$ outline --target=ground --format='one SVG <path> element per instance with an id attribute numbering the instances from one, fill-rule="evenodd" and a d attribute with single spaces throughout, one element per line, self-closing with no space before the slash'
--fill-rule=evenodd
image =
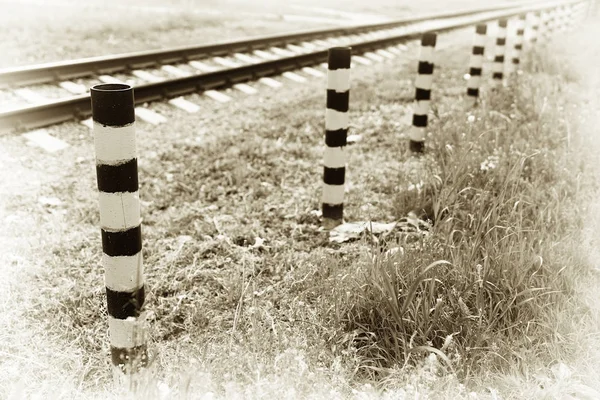
<path id="1" fill-rule="evenodd" d="M 577 31 L 554 41 L 546 50 L 538 46 L 524 62 L 524 73 L 497 97 L 486 82 L 484 105 L 466 113 L 461 99 L 469 50 L 469 34 L 440 37 L 430 158 L 412 159 L 405 148 L 416 56 L 414 49 L 394 60 L 352 70 L 351 129 L 363 139 L 349 149 L 346 220 L 398 221 L 426 197 L 429 161 L 439 169 L 430 173 L 446 179 L 442 187 L 478 193 L 465 200 L 443 190 L 434 197 L 457 221 L 465 211 L 474 215 L 497 177 L 517 192 L 498 191 L 506 201 L 488 210 L 508 210 L 525 221 L 521 227 L 509 212 L 473 220 L 490 223 L 490 238 L 497 240 L 482 265 L 469 264 L 459 241 L 449 253 L 459 275 L 437 275 L 446 284 L 452 281 L 463 296 L 442 292 L 440 319 L 434 321 L 424 306 L 408 307 L 407 319 L 415 323 L 413 348 L 442 348 L 444 357 L 395 354 L 397 363 L 376 364 L 378 354 L 394 357 L 393 349 L 373 346 L 361 325 L 371 323 L 362 311 L 385 311 L 385 297 L 378 298 L 380 271 L 418 281 L 412 274 L 437 259 L 436 240 L 454 235 L 448 217 L 428 235 L 393 233 L 397 243 L 380 244 L 369 237 L 344 245 L 331 244 L 318 225 L 324 104 L 323 81 L 315 78 L 304 84 L 287 83 L 277 91 L 264 87 L 253 97 L 230 91 L 233 101 L 225 105 L 201 96 L 188 97 L 203 108 L 192 116 L 162 103 L 149 105 L 169 119 L 159 126 L 138 123 L 138 142 L 150 330 L 157 374 L 147 389 L 158 399 L 188 392 L 192 398 L 286 397 L 343 398 L 597 398 L 599 321 L 597 284 L 599 223 L 597 211 L 598 167 L 596 128 L 600 79 L 593 67 L 599 61 L 600 48 L 588 40 L 600 33 L 591 21 Z M 0 397 L 109 398 L 110 385 L 92 136 L 87 127 L 73 122 L 50 128 L 50 133 L 70 145 L 56 154 L 29 145 L 22 135 L 0 137 L 0 218 L 4 226 L 0 234 L 0 322 L 5 327 L 0 334 Z M 528 290 L 542 283 L 553 288 L 540 299 L 519 291 L 522 313 L 501 331 L 516 332 L 503 343 L 501 333 L 480 331 L 498 342 L 483 342 L 482 350 L 466 342 L 477 338 L 450 328 L 462 326 L 477 330 L 476 317 L 495 319 L 477 308 L 476 291 L 461 286 L 459 281 L 484 282 L 477 274 L 492 274 L 490 260 L 505 264 L 504 277 L 526 280 Z M 419 320 L 429 320 L 449 343 L 421 342 Z M 459 186 L 459 178 L 474 176 L 467 187 Z M 541 310 L 524 325 L 517 320 Z M 508 252 L 500 243 L 516 238 Z M 368 330 L 384 337 L 375 323 Z M 502 301 L 491 305 L 488 311 L 501 309 Z M 382 250 L 395 248 L 396 259 Z M 488 368 L 472 373 L 480 363 Z"/>

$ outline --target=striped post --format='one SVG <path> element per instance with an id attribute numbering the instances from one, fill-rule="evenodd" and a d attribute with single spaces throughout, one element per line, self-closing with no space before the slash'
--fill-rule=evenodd
<path id="1" fill-rule="evenodd" d="M 567 22 L 566 15 L 566 7 L 564 6 L 560 6 L 562 7 L 558 7 L 557 18 L 557 27 L 556 31 L 558 32 L 562 32 L 566 31 L 566 20 Z"/>
<path id="2" fill-rule="evenodd" d="M 498 23 L 498 27 L 496 43 L 495 50 L 495 55 L 493 67 L 493 79 L 498 82 L 502 83 L 504 76 L 504 72 L 506 39 L 507 27 L 508 23 L 506 19 L 501 19 Z"/>
<path id="3" fill-rule="evenodd" d="M 487 26 L 486 24 L 478 24 L 476 27 L 469 67 L 469 79 L 467 85 L 467 93 L 468 103 L 471 105 L 475 105 L 479 96 L 479 91 L 481 84 L 481 80 L 483 67 L 485 46 L 486 42 Z"/>
<path id="4" fill-rule="evenodd" d="M 566 23 L 565 21 L 566 30 L 570 32 L 571 31 L 575 28 L 574 11 L 574 6 L 572 5 L 567 5 L 566 8 Z"/>
<path id="5" fill-rule="evenodd" d="M 430 107 L 431 91 L 433 79 L 434 64 L 433 61 L 437 37 L 437 33 L 428 32 L 422 36 L 417 78 L 415 82 L 415 103 L 412 126 L 409 136 L 410 140 L 409 144 L 410 150 L 414 153 L 422 153 L 424 150 L 424 144 L 428 122 L 428 115 Z"/>
<path id="6" fill-rule="evenodd" d="M 325 149 L 324 156 L 324 167 L 322 201 L 322 207 L 323 225 L 327 230 L 343 223 L 343 205 L 345 185 L 345 174 L 346 160 L 345 147 L 347 143 L 347 136 L 349 121 L 348 113 L 349 107 L 351 47 L 335 47 L 329 49 L 328 56 L 326 115 Z"/>
<path id="7" fill-rule="evenodd" d="M 550 11 L 550 18 L 548 22 L 549 29 L 548 30 L 548 39 L 550 40 L 558 29 L 559 28 L 558 23 L 559 25 L 559 11 L 558 7 L 554 8 Z"/>
<path id="8" fill-rule="evenodd" d="M 517 71 L 520 63 L 521 54 L 523 49 L 524 38 L 526 15 L 521 13 L 517 21 L 516 32 L 516 36 L 514 40 L 514 47 L 512 60 L 513 70 L 515 72 Z"/>
<path id="9" fill-rule="evenodd" d="M 542 12 L 541 10 L 540 17 L 538 23 L 537 40 L 541 42 L 546 42 L 548 33 L 548 27 L 549 13 L 547 10 L 543 10 Z"/>
<path id="10" fill-rule="evenodd" d="M 540 25 L 542 16 L 541 17 L 541 12 L 535 12 L 531 21 L 531 24 L 529 32 L 530 32 L 530 41 L 533 45 L 534 44 L 538 41 Z"/>
<path id="11" fill-rule="evenodd" d="M 90 88 L 96 160 L 97 180 L 99 195 L 100 221 L 103 253 L 102 264 L 105 270 L 105 280 L 112 363 L 121 371 L 129 374 L 134 372 L 147 363 L 146 340 L 140 316 L 144 300 L 144 289 L 140 208 L 138 192 L 138 178 L 135 133 L 135 122 L 133 88 L 125 84 L 100 84 Z"/>

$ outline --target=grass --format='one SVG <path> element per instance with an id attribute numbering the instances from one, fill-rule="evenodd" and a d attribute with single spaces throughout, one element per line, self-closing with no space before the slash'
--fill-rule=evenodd
<path id="1" fill-rule="evenodd" d="M 145 397 L 204 398 L 418 398 L 559 398 L 593 389 L 595 375 L 573 367 L 594 366 L 599 358 L 588 347 L 597 343 L 598 312 L 590 282 L 598 282 L 587 254 L 597 243 L 589 216 L 598 187 L 594 138 L 586 134 L 595 120 L 595 92 L 582 90 L 587 71 L 579 71 L 565 59 L 570 50 L 556 43 L 550 50 L 532 53 L 524 73 L 512 79 L 509 90 L 487 91 L 479 108 L 465 111 L 454 90 L 462 87 L 468 51 L 442 50 L 436 72 L 435 105 L 426 157 L 413 158 L 407 153 L 404 134 L 408 126 L 403 116 L 413 90 L 398 85 L 414 74 L 413 63 L 355 71 L 350 112 L 354 133 L 363 134 L 363 140 L 349 149 L 347 220 L 405 221 L 385 237 L 368 236 L 345 245 L 330 243 L 318 227 L 324 97 L 318 82 L 258 100 L 251 100 L 201 116 L 174 119 L 171 125 L 141 132 L 140 170 L 146 274 L 153 367 Z M 41 386 L 2 380 L 0 393 L 52 394 L 56 397 L 108 398 L 110 380 L 96 201 L 91 158 L 65 166 L 61 178 L 41 193 L 71 198 L 62 213 L 19 195 L 9 197 L 8 214 L 26 207 L 38 218 L 42 247 L 30 251 L 42 266 L 26 279 L 29 295 L 16 282 L 14 299 L 23 306 L 12 310 L 7 340 L 18 330 L 31 332 L 39 346 L 26 353 L 17 342 L 4 350 L 7 365 L 42 373 Z M 89 152 L 92 146 L 84 140 L 73 152 Z M 201 132 L 210 122 L 211 132 Z"/>

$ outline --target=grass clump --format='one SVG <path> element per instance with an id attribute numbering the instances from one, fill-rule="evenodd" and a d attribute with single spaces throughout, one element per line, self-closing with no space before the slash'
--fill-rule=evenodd
<path id="1" fill-rule="evenodd" d="M 590 175 L 591 167 L 573 155 L 573 138 L 568 144 L 563 92 L 577 82 L 568 68 L 561 69 L 556 63 L 547 63 L 549 70 L 534 63 L 535 74 L 512 77 L 509 90 L 489 93 L 478 108 L 466 113 L 453 104 L 444 104 L 453 111 L 432 123 L 429 155 L 421 160 L 424 165 L 421 182 L 397 193 L 394 205 L 399 218 L 414 210 L 413 218 L 429 219 L 432 227 L 411 243 L 404 242 L 393 251 L 381 252 L 373 251 L 358 263 L 355 276 L 345 281 L 336 294 L 339 320 L 346 332 L 338 337 L 340 343 L 353 349 L 364 375 L 375 379 L 389 375 L 397 366 L 411 364 L 428 352 L 443 361 L 444 369 L 464 378 L 483 370 L 507 371 L 542 355 L 550 348 L 556 357 L 557 332 L 553 317 L 573 295 L 575 278 L 586 273 L 584 260 L 577 255 L 576 234 L 581 227 L 585 194 L 579 189 L 582 167 Z M 555 74 L 558 68 L 561 72 L 551 80 L 546 79 L 549 73 Z M 568 344 L 558 353 L 568 356 Z"/>

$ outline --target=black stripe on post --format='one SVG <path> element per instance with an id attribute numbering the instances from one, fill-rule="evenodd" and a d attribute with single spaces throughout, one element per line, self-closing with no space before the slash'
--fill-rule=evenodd
<path id="1" fill-rule="evenodd" d="M 421 44 L 423 47 L 427 47 L 427 46 L 431 47 L 435 47 L 436 46 L 437 34 L 432 32 L 426 32 L 422 37 Z"/>
<path id="2" fill-rule="evenodd" d="M 327 108 L 335 110 L 341 112 L 347 112 L 349 105 L 349 91 L 340 93 L 328 88 L 327 93 L 327 105 L 326 103 Z"/>
<path id="3" fill-rule="evenodd" d="M 325 184 L 334 185 L 343 185 L 345 182 L 345 168 L 332 168 L 324 167 L 324 175 L 323 180 Z"/>
<path id="4" fill-rule="evenodd" d="M 506 58 L 502 55 L 496 55 L 494 59 L 494 62 L 499 63 L 503 63 L 505 59 Z"/>
<path id="5" fill-rule="evenodd" d="M 329 49 L 328 54 L 328 70 L 349 69 L 351 64 L 351 49 L 348 47 L 334 47 Z"/>
<path id="6" fill-rule="evenodd" d="M 416 88 L 415 93 L 415 100 L 419 101 L 424 100 L 430 100 L 431 98 L 431 91 L 430 89 L 426 89 Z"/>
<path id="7" fill-rule="evenodd" d="M 107 299 L 107 311 L 110 316 L 116 319 L 126 319 L 130 317 L 138 317 L 140 314 L 140 310 L 145 300 L 145 288 L 144 286 L 133 292 L 122 292 L 114 291 L 106 287 Z"/>
<path id="8" fill-rule="evenodd" d="M 496 45 L 499 46 L 505 46 L 506 44 L 506 38 L 497 38 L 496 41 Z"/>
<path id="9" fill-rule="evenodd" d="M 418 65 L 418 74 L 425 75 L 429 75 L 433 74 L 434 68 L 434 64 L 432 63 L 420 61 Z"/>
<path id="10" fill-rule="evenodd" d="M 100 164 L 96 165 L 97 181 L 99 191 L 107 193 L 113 193 L 128 192 L 132 193 L 138 191 L 139 186 L 138 179 L 137 159 L 132 159 L 118 165 L 112 165 Z"/>
<path id="11" fill-rule="evenodd" d="M 477 88 L 468 88 L 467 91 L 467 95 L 473 97 L 478 97 L 479 95 L 479 89 Z"/>
<path id="12" fill-rule="evenodd" d="M 409 143 L 409 148 L 411 152 L 416 153 L 423 153 L 424 151 L 424 141 L 418 141 L 410 140 Z"/>
<path id="13" fill-rule="evenodd" d="M 473 49 L 472 54 L 475 55 L 484 55 L 484 50 L 486 49 L 482 46 L 474 46 Z"/>
<path id="14" fill-rule="evenodd" d="M 347 135 L 348 129 L 333 130 L 335 131 L 326 130 L 325 137 L 325 142 L 326 146 L 331 147 L 342 147 L 347 145 Z"/>
<path id="15" fill-rule="evenodd" d="M 428 123 L 428 115 L 422 115 L 414 114 L 413 117 L 412 125 L 416 127 L 427 127 Z"/>
<path id="16" fill-rule="evenodd" d="M 487 33 L 487 25 L 485 24 L 478 24 L 476 27 L 476 34 L 482 35 L 486 35 Z"/>
<path id="17" fill-rule="evenodd" d="M 482 74 L 482 68 L 477 68 L 471 67 L 469 71 L 469 75 L 474 76 L 481 76 Z"/>
<path id="18" fill-rule="evenodd" d="M 93 94 L 91 97 L 93 120 L 103 125 L 107 126 L 120 127 L 128 125 L 135 121 L 134 100 L 133 91 L 129 85 L 115 83 L 113 84 L 102 84 L 94 86 L 91 91 Z"/>
<path id="19" fill-rule="evenodd" d="M 341 204 L 331 204 L 323 203 L 322 206 L 322 215 L 332 220 L 341 221 L 343 220 L 343 203 Z"/>
<path id="20" fill-rule="evenodd" d="M 133 256 L 140 252 L 142 248 L 141 229 L 141 225 L 133 228 L 122 231 L 114 232 L 107 231 L 103 229 L 101 231 L 103 252 L 107 255 L 112 257 L 127 256 Z"/>

